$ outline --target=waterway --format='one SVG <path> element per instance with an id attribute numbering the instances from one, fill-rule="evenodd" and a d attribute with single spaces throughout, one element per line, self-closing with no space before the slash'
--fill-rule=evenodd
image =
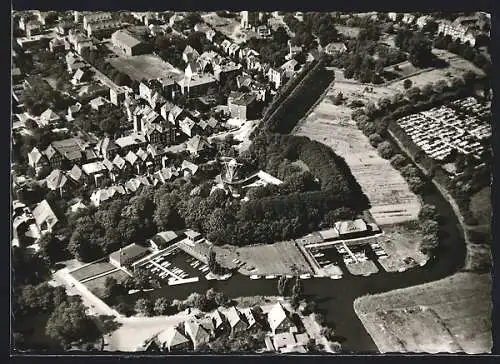
<path id="1" fill-rule="evenodd" d="M 304 296 L 314 297 L 319 309 L 323 311 L 328 322 L 344 340 L 342 343 L 344 351 L 354 353 L 372 353 L 377 352 L 377 348 L 355 313 L 353 307 L 353 301 L 358 297 L 368 294 L 373 294 L 416 285 L 440 279 L 452 274 L 462 267 L 465 259 L 465 246 L 463 236 L 456 217 L 448 203 L 437 191 L 433 185 L 431 192 L 424 197 L 424 201 L 435 205 L 442 219 L 440 229 L 441 241 L 435 257 L 424 267 L 418 267 L 402 273 L 386 273 L 378 263 L 379 273 L 366 277 L 358 277 L 350 275 L 343 266 L 344 276 L 341 280 L 333 280 L 329 278 L 313 278 L 303 281 Z M 250 280 L 248 277 L 238 274 L 226 281 L 207 281 L 201 278 L 199 282 L 174 286 L 167 286 L 149 293 L 152 298 L 164 296 L 170 299 L 183 299 L 193 292 L 205 293 L 208 288 L 213 287 L 224 292 L 231 298 L 242 296 L 265 295 L 277 295 L 277 280 Z"/>

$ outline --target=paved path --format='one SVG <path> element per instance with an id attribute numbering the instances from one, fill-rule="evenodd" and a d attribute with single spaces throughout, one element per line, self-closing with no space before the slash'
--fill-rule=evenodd
<path id="1" fill-rule="evenodd" d="M 53 280 L 59 285 L 66 287 L 67 295 L 79 295 L 82 299 L 83 304 L 88 307 L 88 314 L 93 315 L 106 315 L 119 317 L 123 316 L 115 310 L 109 307 L 107 304 L 97 297 L 80 282 L 75 279 L 69 272 L 67 268 L 63 268 L 53 274 Z"/>

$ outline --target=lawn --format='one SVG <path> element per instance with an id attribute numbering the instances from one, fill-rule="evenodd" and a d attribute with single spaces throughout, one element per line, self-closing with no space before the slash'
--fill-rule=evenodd
<path id="1" fill-rule="evenodd" d="M 360 319 L 382 353 L 389 352 L 464 352 L 474 354 L 491 352 L 492 345 L 491 324 L 491 313 L 492 309 L 491 296 L 491 278 L 489 274 L 459 273 L 438 281 L 376 295 L 369 295 L 358 298 L 354 303 L 354 308 Z"/>
<path id="2" fill-rule="evenodd" d="M 239 248 L 229 247 L 227 249 L 229 254 L 225 254 L 226 258 L 237 259 L 246 264 L 246 267 L 255 267 L 256 271 L 241 270 L 244 275 L 257 274 L 261 275 L 280 274 L 294 274 L 292 267 L 296 267 L 298 273 L 314 273 L 302 254 L 292 241 L 286 241 L 268 245 L 257 245 Z M 218 259 L 224 259 L 224 255 L 217 253 Z"/>
<path id="3" fill-rule="evenodd" d="M 144 54 L 146 55 L 130 56 L 122 56 L 113 58 L 109 60 L 110 64 L 119 71 L 128 75 L 131 79 L 139 81 L 144 79 L 149 80 L 153 79 L 164 78 L 171 74 L 175 76 L 183 73 L 169 63 L 164 61 L 160 57 L 150 54 Z"/>
<path id="4" fill-rule="evenodd" d="M 368 139 L 357 127 L 351 119 L 351 109 L 345 105 L 335 105 L 330 98 L 339 92 L 337 81 L 327 95 L 315 108 L 302 123 L 296 127 L 293 134 L 305 136 L 322 143 L 332 148 L 334 152 L 344 158 L 354 176 L 371 203 L 371 213 L 378 224 L 387 224 L 398 223 L 417 219 L 420 206 L 420 202 L 417 196 L 409 190 L 408 184 L 398 171 L 391 166 L 388 160 L 382 159 L 370 144 Z M 351 99 L 362 97 L 369 98 L 374 94 L 363 94 L 363 87 L 359 85 L 347 84 L 342 84 L 342 93 Z"/>
<path id="5" fill-rule="evenodd" d="M 49 315 L 48 313 L 41 313 L 43 314 L 31 315 L 16 320 L 12 327 L 13 331 L 22 333 L 25 341 L 25 346 L 34 350 L 62 350 L 58 342 L 47 335 L 45 330 Z"/>
<path id="6" fill-rule="evenodd" d="M 246 37 L 245 33 L 241 31 L 241 24 L 237 18 L 224 18 L 220 17 L 214 12 L 202 15 L 203 20 L 208 24 L 236 43 L 240 43 L 245 41 L 247 37 Z"/>
<path id="7" fill-rule="evenodd" d="M 86 282 L 84 284 L 93 294 L 100 298 L 103 298 L 104 290 L 105 286 L 105 282 L 108 277 L 111 277 L 117 280 L 119 283 L 123 281 L 130 276 L 121 270 L 118 270 L 114 272 Z"/>
<path id="8" fill-rule="evenodd" d="M 78 269 L 71 272 L 72 276 L 79 281 L 89 278 L 93 276 L 107 272 L 117 268 L 110 263 L 105 261 L 96 262 Z"/>

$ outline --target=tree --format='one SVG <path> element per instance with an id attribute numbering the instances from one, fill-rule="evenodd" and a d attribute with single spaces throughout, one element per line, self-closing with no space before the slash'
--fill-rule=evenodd
<path id="1" fill-rule="evenodd" d="M 134 309 L 135 309 L 136 313 L 143 316 L 152 316 L 154 312 L 154 307 L 153 303 L 150 299 L 146 298 L 141 298 L 136 301 Z"/>
<path id="2" fill-rule="evenodd" d="M 150 288 L 150 279 L 148 271 L 144 268 L 142 267 L 138 267 L 134 272 L 134 274 L 132 280 L 135 288 L 138 289 L 146 289 Z"/>
<path id="3" fill-rule="evenodd" d="M 369 136 L 369 140 L 370 144 L 374 147 L 377 147 L 383 140 L 379 133 L 374 133 Z"/>
<path id="4" fill-rule="evenodd" d="M 101 334 L 95 321 L 91 317 L 87 316 L 85 307 L 81 302 L 75 301 L 71 302 L 63 302 L 55 308 L 54 312 L 50 316 L 46 325 L 46 331 L 47 335 L 61 343 L 64 348 L 68 348 L 72 344 L 82 345 L 88 343 L 95 343 Z"/>
<path id="5" fill-rule="evenodd" d="M 419 212 L 418 216 L 420 220 L 435 220 L 437 217 L 437 211 L 435 206 L 430 204 L 424 204 Z"/>
<path id="6" fill-rule="evenodd" d="M 225 293 L 221 292 L 216 292 L 214 299 L 214 301 L 218 307 L 227 305 L 229 301 L 229 299 Z"/>
<path id="7" fill-rule="evenodd" d="M 402 155 L 401 154 L 397 154 L 393 156 L 390 161 L 391 164 L 394 168 L 399 169 L 406 165 L 408 162 L 406 158 Z"/>
<path id="8" fill-rule="evenodd" d="M 436 221 L 432 220 L 426 220 L 422 222 L 421 221 L 420 226 L 424 234 L 429 235 L 437 235 L 439 230 L 439 225 Z"/>
<path id="9" fill-rule="evenodd" d="M 287 283 L 287 278 L 284 276 L 280 276 L 278 280 L 278 294 L 281 296 L 285 296 L 286 285 Z"/>
<path id="10" fill-rule="evenodd" d="M 340 92 L 335 96 L 334 103 L 336 105 L 338 105 L 342 104 L 344 98 L 342 92 Z"/>
<path id="11" fill-rule="evenodd" d="M 105 285 L 104 296 L 110 298 L 115 297 L 118 295 L 122 294 L 124 289 L 117 281 L 114 277 L 107 277 L 104 284 Z"/>
<path id="12" fill-rule="evenodd" d="M 407 180 L 407 182 L 411 191 L 417 194 L 419 194 L 424 191 L 423 190 L 425 186 L 425 184 L 423 180 L 418 176 L 414 176 L 416 177 L 409 177 Z"/>
<path id="13" fill-rule="evenodd" d="M 48 262 L 49 266 L 64 258 L 66 254 L 66 251 L 61 241 L 51 233 L 49 233 L 43 236 L 42 236 L 38 243 L 39 247 L 39 254 Z"/>
<path id="14" fill-rule="evenodd" d="M 410 79 L 405 79 L 403 83 L 404 89 L 408 90 L 409 89 L 410 89 L 413 83 L 412 82 Z"/>
<path id="15" fill-rule="evenodd" d="M 184 302 L 189 307 L 196 308 L 202 311 L 206 309 L 207 305 L 207 300 L 205 295 L 200 294 L 196 292 L 192 292 Z"/>
<path id="16" fill-rule="evenodd" d="M 208 264 L 209 269 L 211 273 L 216 274 L 220 273 L 219 272 L 219 268 L 218 263 L 216 259 L 216 254 L 213 248 L 213 246 L 211 246 L 209 251 Z"/>
<path id="17" fill-rule="evenodd" d="M 156 315 L 163 315 L 167 314 L 168 310 L 169 310 L 170 304 L 167 298 L 163 297 L 160 297 L 156 299 L 154 305 L 153 310 Z"/>
<path id="18" fill-rule="evenodd" d="M 382 141 L 377 147 L 377 149 L 381 157 L 385 159 L 388 159 L 392 157 L 394 152 L 391 144 L 387 141 Z"/>
<path id="19" fill-rule="evenodd" d="M 425 235 L 422 239 L 420 243 L 420 249 L 424 254 L 429 255 L 438 247 L 439 243 L 438 237 L 435 235 Z"/>

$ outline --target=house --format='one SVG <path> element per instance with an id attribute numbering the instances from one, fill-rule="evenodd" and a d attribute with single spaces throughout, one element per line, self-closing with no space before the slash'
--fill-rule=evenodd
<path id="1" fill-rule="evenodd" d="M 51 124 L 55 123 L 61 120 L 60 116 L 53 111 L 53 110 L 49 108 L 43 112 L 40 116 L 40 124 L 43 126 L 47 126 Z"/>
<path id="2" fill-rule="evenodd" d="M 289 333 L 293 332 L 297 332 L 297 328 L 290 318 L 287 310 L 283 307 L 281 303 L 277 302 L 273 307 L 268 313 L 268 317 L 267 317 L 269 325 L 273 334 L 275 335 L 281 333 L 289 332 Z"/>
<path id="3" fill-rule="evenodd" d="M 180 168 L 181 172 L 183 172 L 185 177 L 195 175 L 199 167 L 195 164 L 188 161 L 184 160 Z"/>
<path id="4" fill-rule="evenodd" d="M 448 35 L 454 40 L 458 39 L 463 42 L 468 42 L 473 47 L 476 42 L 476 38 L 473 31 L 467 26 L 450 22 L 451 21 L 444 20 L 439 22 L 438 27 L 438 33 L 442 33 L 444 36 Z"/>
<path id="5" fill-rule="evenodd" d="M 69 31 L 69 30 L 73 28 L 73 24 L 71 22 L 63 21 L 61 22 L 59 22 L 55 29 L 56 29 L 56 32 L 61 35 L 66 35 Z"/>
<path id="6" fill-rule="evenodd" d="M 115 140 L 115 144 L 119 146 L 121 150 L 122 156 L 132 150 L 135 151 L 142 147 L 146 147 L 147 143 L 145 136 L 140 133 L 134 133 L 127 136 L 119 138 Z"/>
<path id="7" fill-rule="evenodd" d="M 346 47 L 345 43 L 341 42 L 330 42 L 325 48 L 325 53 L 329 55 L 334 55 L 339 53 L 343 53 L 347 51 L 347 47 Z"/>
<path id="8" fill-rule="evenodd" d="M 133 92 L 131 91 L 133 90 L 126 86 L 121 86 L 117 87 L 111 87 L 109 92 L 110 100 L 111 103 L 117 106 L 120 106 L 125 100 L 127 94 Z"/>
<path id="9" fill-rule="evenodd" d="M 77 138 L 69 138 L 63 140 L 53 141 L 46 150 L 45 153 L 53 169 L 54 168 L 68 167 L 76 164 L 80 164 L 84 158 L 82 147 L 82 142 Z"/>
<path id="10" fill-rule="evenodd" d="M 273 337 L 273 344 L 274 348 L 276 351 L 280 351 L 280 349 L 287 347 L 292 347 L 296 345 L 296 343 L 295 336 L 290 332 L 284 332 L 276 334 Z"/>
<path id="11" fill-rule="evenodd" d="M 109 255 L 109 262 L 119 269 L 124 268 L 132 265 L 132 263 L 141 258 L 145 256 L 149 253 L 148 249 L 142 246 L 133 243 L 129 245 L 114 252 Z"/>
<path id="12" fill-rule="evenodd" d="M 180 88 L 181 93 L 188 96 L 193 97 L 203 96 L 207 94 L 211 94 L 216 91 L 217 81 L 213 75 L 204 73 L 206 74 L 195 74 L 190 77 L 186 76 L 177 81 L 177 84 Z"/>
<path id="13" fill-rule="evenodd" d="M 229 56 L 233 57 L 237 56 L 240 49 L 239 45 L 235 43 L 234 43 L 230 45 L 227 52 Z"/>
<path id="14" fill-rule="evenodd" d="M 226 82 L 226 80 L 230 78 L 238 75 L 241 74 L 242 68 L 242 66 L 233 62 L 227 62 L 229 63 L 218 64 L 213 67 L 213 71 L 215 79 L 219 82 Z"/>
<path id="15" fill-rule="evenodd" d="M 190 345 L 189 339 L 184 336 L 177 328 L 171 326 L 166 329 L 160 333 L 159 333 L 156 340 L 160 343 L 160 347 L 164 350 L 166 349 L 170 352 L 180 351 L 184 351 L 189 349 Z"/>
<path id="16" fill-rule="evenodd" d="M 197 157 L 209 147 L 210 147 L 210 144 L 205 136 L 196 135 L 190 139 L 186 142 L 186 148 L 191 155 Z"/>
<path id="17" fill-rule="evenodd" d="M 140 174 L 141 172 L 141 168 L 142 164 L 140 160 L 136 154 L 134 152 L 130 151 L 129 151 L 125 157 L 124 156 L 125 161 L 129 163 L 137 172 L 137 174 Z"/>
<path id="18" fill-rule="evenodd" d="M 238 88 L 240 89 L 243 87 L 250 88 L 250 87 L 253 82 L 253 80 L 251 76 L 247 74 L 242 75 L 238 76 L 237 76 L 236 80 Z"/>
<path id="19" fill-rule="evenodd" d="M 241 120 L 251 120 L 257 118 L 257 106 L 256 95 L 252 93 L 246 93 L 232 91 L 228 98 L 228 105 L 231 117 Z"/>
<path id="20" fill-rule="evenodd" d="M 232 43 L 227 39 L 223 40 L 220 46 L 225 53 L 229 53 L 229 47 L 230 47 Z"/>
<path id="21" fill-rule="evenodd" d="M 202 241 L 203 239 L 201 234 L 193 230 L 189 229 L 187 229 L 184 233 L 186 237 L 186 243 L 192 246 Z"/>
<path id="22" fill-rule="evenodd" d="M 121 50 L 125 55 L 129 56 L 133 56 L 143 54 L 149 52 L 149 48 L 147 44 L 143 42 L 131 33 L 125 30 L 118 30 L 112 34 L 111 39 L 113 46 Z"/>
<path id="23" fill-rule="evenodd" d="M 182 234 L 177 234 L 176 232 L 172 231 L 164 231 L 158 233 L 152 237 L 149 241 L 151 245 L 151 247 L 155 250 L 161 250 L 179 241 L 183 236 Z"/>
<path id="24" fill-rule="evenodd" d="M 275 89 L 278 89 L 281 85 L 282 81 L 282 77 L 281 72 L 271 67 L 267 73 L 267 76 L 270 83 L 272 83 Z"/>
<path id="25" fill-rule="evenodd" d="M 214 38 L 216 34 L 215 30 L 211 28 L 208 28 L 210 29 L 206 30 L 205 35 L 208 41 L 213 42 Z"/>
<path id="26" fill-rule="evenodd" d="M 86 28 L 89 24 L 93 23 L 112 19 L 111 13 L 107 12 L 96 12 L 92 13 L 89 13 L 83 16 L 83 27 Z"/>
<path id="27" fill-rule="evenodd" d="M 433 17 L 429 15 L 424 15 L 417 18 L 416 23 L 416 24 L 420 30 L 421 29 L 429 22 L 433 20 Z"/>
<path id="28" fill-rule="evenodd" d="M 294 59 L 291 59 L 283 64 L 280 68 L 280 71 L 288 78 L 292 78 L 295 74 L 298 66 L 298 62 Z"/>
<path id="29" fill-rule="evenodd" d="M 164 167 L 157 171 L 153 174 L 153 179 L 154 183 L 158 184 L 159 183 L 164 184 L 169 181 L 174 177 L 178 176 L 178 172 L 174 169 L 170 167 Z"/>
<path id="30" fill-rule="evenodd" d="M 66 63 L 68 68 L 68 72 L 72 73 L 77 70 L 77 69 L 87 67 L 86 63 L 82 61 L 78 58 L 76 56 L 73 52 L 68 52 L 65 57 Z"/>
<path id="31" fill-rule="evenodd" d="M 330 241 L 339 238 L 340 235 L 339 234 L 338 230 L 335 228 L 331 228 L 329 229 L 323 230 L 317 233 L 321 237 L 322 241 Z"/>
<path id="32" fill-rule="evenodd" d="M 100 187 L 102 179 L 104 178 L 108 171 L 108 169 L 101 161 L 97 161 L 97 162 L 88 163 L 84 164 L 81 168 L 85 175 L 92 179 L 96 186 Z"/>
<path id="33" fill-rule="evenodd" d="M 111 161 L 107 159 L 103 159 L 102 162 L 104 166 L 105 166 L 112 181 L 115 182 L 117 176 L 119 171 L 118 167 L 111 162 Z"/>
<path id="34" fill-rule="evenodd" d="M 366 235 L 368 229 L 366 223 L 361 219 L 355 219 L 357 220 L 340 221 L 335 223 L 335 228 L 339 231 L 339 236 L 343 238 L 346 237 L 357 237 L 361 236 Z"/>
<path id="35" fill-rule="evenodd" d="M 256 30 L 258 35 L 263 38 L 267 37 L 271 35 L 271 32 L 269 28 L 265 25 L 260 25 L 262 26 L 258 26 Z"/>
<path id="36" fill-rule="evenodd" d="M 99 111 L 102 107 L 103 106 L 107 104 L 108 102 L 104 97 L 100 96 L 97 97 L 93 99 L 89 102 L 92 109 Z"/>
<path id="37" fill-rule="evenodd" d="M 230 330 L 232 335 L 247 330 L 248 326 L 248 325 L 245 321 L 242 314 L 235 306 L 231 306 L 226 312 L 226 316 L 228 321 Z"/>
<path id="38" fill-rule="evenodd" d="M 261 55 L 256 51 L 255 50 L 248 47 L 246 47 L 244 48 L 239 50 L 239 54 L 238 55 L 240 60 L 242 61 L 246 59 L 251 56 L 258 57 Z"/>
<path id="39" fill-rule="evenodd" d="M 77 165 L 75 164 L 72 168 L 67 174 L 67 175 L 70 179 L 76 183 L 86 183 L 86 177 L 83 173 L 82 169 Z"/>
<path id="40" fill-rule="evenodd" d="M 117 144 L 108 137 L 103 138 L 105 139 L 100 139 L 97 144 L 95 148 L 97 152 L 98 156 L 102 157 L 102 158 L 110 160 L 114 158 L 117 153 L 119 152 L 120 148 Z"/>
<path id="41" fill-rule="evenodd" d="M 194 351 L 201 345 L 205 344 L 209 342 L 211 337 L 209 332 L 197 322 L 193 320 L 185 321 L 184 326 L 186 334 L 190 337 L 193 344 Z"/>
<path id="42" fill-rule="evenodd" d="M 35 169 L 35 171 L 39 170 L 41 167 L 49 165 L 48 164 L 48 160 L 45 154 L 41 152 L 40 152 L 38 148 L 34 147 L 28 154 L 28 162 L 31 167 Z"/>
<path id="43" fill-rule="evenodd" d="M 415 19 L 415 15 L 409 13 L 405 13 L 403 16 L 403 20 L 402 18 L 403 23 L 408 24 L 409 24 L 413 23 Z"/>
<path id="44" fill-rule="evenodd" d="M 152 79 L 153 80 L 144 81 L 139 84 L 139 93 L 140 97 L 147 101 L 150 104 L 153 98 L 153 97 L 158 91 L 162 91 L 164 89 L 160 80 Z"/>
<path id="45" fill-rule="evenodd" d="M 212 320 L 214 328 L 216 335 L 218 335 L 224 332 L 228 329 L 229 325 L 227 321 L 227 319 L 217 308 L 210 316 Z"/>
<path id="46" fill-rule="evenodd" d="M 73 115 L 79 113 L 82 107 L 82 103 L 78 102 L 77 103 L 68 107 L 68 112 L 66 116 L 66 120 L 69 121 L 75 120 L 74 119 Z"/>
<path id="47" fill-rule="evenodd" d="M 397 20 L 397 13 L 395 12 L 390 12 L 387 14 L 389 19 L 394 22 Z"/>
<path id="48" fill-rule="evenodd" d="M 43 200 L 33 209 L 32 214 L 35 220 L 36 224 L 40 231 L 40 235 L 44 236 L 43 235 L 49 232 L 52 232 L 52 230 L 57 223 L 58 219 L 47 201 Z"/>
<path id="49" fill-rule="evenodd" d="M 64 173 L 60 170 L 58 169 L 54 169 L 45 179 L 47 187 L 51 190 L 56 191 L 60 191 L 61 196 L 62 195 L 65 188 L 67 182 L 67 178 Z"/>
<path id="50" fill-rule="evenodd" d="M 70 206 L 70 211 L 74 213 L 75 213 L 81 210 L 86 210 L 87 208 L 87 206 L 81 201 L 79 201 L 74 204 Z"/>
<path id="51" fill-rule="evenodd" d="M 200 55 L 197 50 L 192 47 L 189 45 L 187 45 L 184 50 L 182 56 L 182 58 L 186 64 L 192 61 L 196 61 L 200 56 Z"/>
<path id="52" fill-rule="evenodd" d="M 112 162 L 112 163 L 118 170 L 122 172 L 127 171 L 127 164 L 125 160 L 118 154 L 116 154 Z"/>
<path id="53" fill-rule="evenodd" d="M 62 39 L 55 37 L 57 38 L 52 38 L 49 42 L 49 50 L 54 53 L 59 52 L 61 52 L 65 50 L 65 43 Z"/>
<path id="54" fill-rule="evenodd" d="M 179 121 L 179 127 L 181 131 L 185 134 L 190 137 L 194 136 L 198 129 L 196 123 L 190 118 L 186 116 L 185 118 Z"/>
<path id="55" fill-rule="evenodd" d="M 176 105 L 171 108 L 169 113 L 168 116 L 168 121 L 177 126 L 179 125 L 179 121 L 184 118 L 188 116 L 187 111 Z"/>
<path id="56" fill-rule="evenodd" d="M 258 324 L 255 316 L 251 308 L 245 308 L 241 310 L 241 312 L 243 315 L 247 324 L 248 324 L 248 329 L 251 329 L 257 326 L 257 324 Z"/>
<path id="57" fill-rule="evenodd" d="M 165 150 L 162 148 L 158 148 L 157 145 L 152 144 L 148 144 L 147 148 L 146 149 L 147 153 L 151 156 L 151 160 L 153 161 L 154 169 L 156 170 L 159 168 L 166 167 L 165 162 L 167 159 Z"/>
<path id="58" fill-rule="evenodd" d="M 88 81 L 90 80 L 90 77 L 91 75 L 89 70 L 80 68 L 78 69 L 77 69 L 73 76 L 71 80 L 71 83 L 75 86 Z"/>

